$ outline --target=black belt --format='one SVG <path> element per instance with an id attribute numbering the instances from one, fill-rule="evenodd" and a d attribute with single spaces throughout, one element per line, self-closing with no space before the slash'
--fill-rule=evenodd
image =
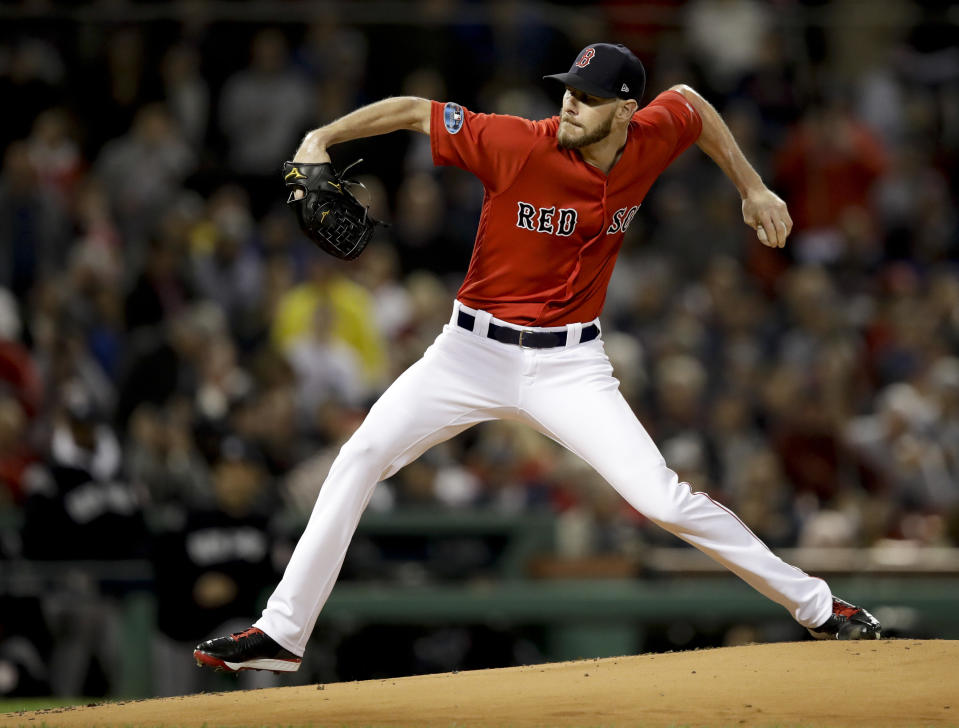
<path id="1" fill-rule="evenodd" d="M 487 337 L 503 343 L 532 348 L 549 348 L 566 346 L 567 334 L 565 330 L 552 332 L 544 331 L 520 330 L 505 326 L 501 326 L 490 322 L 487 333 Z M 583 327 L 580 339 L 580 343 L 591 341 L 599 336 L 599 327 L 593 323 Z M 475 316 L 460 310 L 457 319 L 458 326 L 473 331 Z"/>

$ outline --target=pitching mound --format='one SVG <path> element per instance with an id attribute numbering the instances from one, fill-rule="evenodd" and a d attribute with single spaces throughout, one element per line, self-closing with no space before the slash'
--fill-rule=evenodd
<path id="1" fill-rule="evenodd" d="M 844 726 L 959 726 L 959 641 L 894 640 L 877 642 L 785 643 L 560 663 L 525 667 L 347 683 L 214 694 L 67 709 L 0 715 L 0 724 L 19 726 L 178 726 L 328 726 L 338 728 L 385 726 L 423 727 L 564 726 L 595 728 L 610 726 Z"/>

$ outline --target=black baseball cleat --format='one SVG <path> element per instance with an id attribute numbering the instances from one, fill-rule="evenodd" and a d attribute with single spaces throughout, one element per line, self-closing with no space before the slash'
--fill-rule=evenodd
<path id="1" fill-rule="evenodd" d="M 881 624 L 868 611 L 837 598 L 833 597 L 833 609 L 832 614 L 826 622 L 816 628 L 808 628 L 809 633 L 815 638 L 823 640 L 827 639 L 856 640 L 881 639 Z"/>
<path id="2" fill-rule="evenodd" d="M 207 666 L 222 672 L 238 672 L 244 670 L 267 670 L 277 672 L 295 672 L 301 664 L 301 658 L 283 648 L 261 630 L 255 627 L 251 627 L 245 631 L 206 641 L 198 645 L 193 653 L 199 667 Z"/>

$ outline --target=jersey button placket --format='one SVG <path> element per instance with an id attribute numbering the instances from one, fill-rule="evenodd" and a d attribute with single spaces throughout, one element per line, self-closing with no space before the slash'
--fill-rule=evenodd
<path id="1" fill-rule="evenodd" d="M 602 209 L 603 213 L 603 223 L 602 230 L 604 231 L 609 228 L 610 216 L 607 204 L 608 184 L 608 175 L 603 181 Z"/>

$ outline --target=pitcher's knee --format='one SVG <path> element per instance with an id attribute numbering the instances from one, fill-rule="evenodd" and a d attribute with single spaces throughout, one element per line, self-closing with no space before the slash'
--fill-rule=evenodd
<path id="1" fill-rule="evenodd" d="M 346 459 L 368 459 L 374 455 L 376 446 L 374 441 L 361 435 L 358 431 L 342 445 L 338 454 L 338 457 Z"/>
<path id="2" fill-rule="evenodd" d="M 385 471 L 395 454 L 388 451 L 387 447 L 373 439 L 361 436 L 358 432 L 342 446 L 334 464 L 334 468 L 349 469 L 359 469 L 369 472 L 370 476 L 377 480 L 381 479 L 380 475 Z"/>
<path id="3" fill-rule="evenodd" d="M 663 526 L 679 523 L 684 517 L 686 500 L 692 495 L 688 484 L 679 482 L 675 473 L 663 464 L 633 478 L 635 485 L 629 491 L 624 493 L 629 501 L 639 512 L 652 521 Z"/>

